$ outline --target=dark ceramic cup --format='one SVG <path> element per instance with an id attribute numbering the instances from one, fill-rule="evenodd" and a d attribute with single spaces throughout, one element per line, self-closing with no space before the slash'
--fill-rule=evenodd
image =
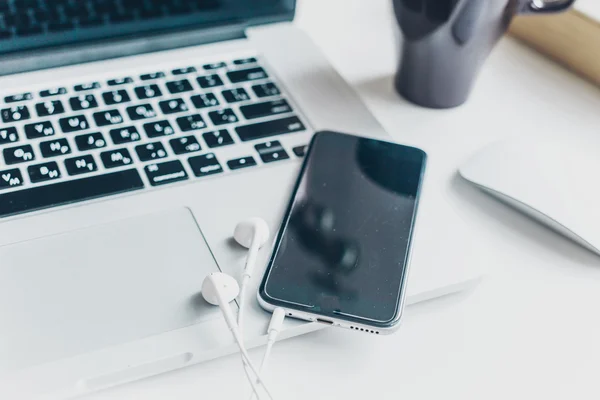
<path id="1" fill-rule="evenodd" d="M 432 108 L 449 108 L 459 106 L 467 100 L 482 64 L 502 35 L 506 32 L 513 17 L 519 14 L 532 14 L 560 12 L 570 7 L 576 0 L 393 0 L 395 14 L 403 39 L 400 62 L 395 81 L 397 91 L 406 99 L 421 106 Z"/>

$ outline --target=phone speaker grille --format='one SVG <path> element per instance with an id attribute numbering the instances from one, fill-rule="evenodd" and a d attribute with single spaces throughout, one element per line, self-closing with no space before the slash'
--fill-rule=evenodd
<path id="1" fill-rule="evenodd" d="M 380 333 L 380 332 L 376 330 L 372 330 L 359 327 L 351 326 L 350 325 L 350 329 L 353 330 L 369 333 L 371 334 L 375 334 L 379 335 Z M 289 312 L 286 314 L 291 317 L 293 317 L 293 313 Z M 343 326 L 342 324 L 341 326 Z"/>
<path id="2" fill-rule="evenodd" d="M 372 334 L 380 334 L 380 332 L 375 330 L 371 330 L 363 328 L 352 326 L 350 326 L 350 329 L 355 330 Z"/>

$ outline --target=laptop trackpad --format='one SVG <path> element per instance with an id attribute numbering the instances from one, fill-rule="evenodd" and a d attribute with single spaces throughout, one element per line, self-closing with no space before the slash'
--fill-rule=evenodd
<path id="1" fill-rule="evenodd" d="M 188 326 L 201 321 L 220 317 L 219 309 L 206 304 L 199 295 L 203 278 L 218 268 L 191 212 L 182 208 L 42 238 L 22 243 L 0 247 L 0 370 L 0 375 L 7 372 L 87 352 Z"/>

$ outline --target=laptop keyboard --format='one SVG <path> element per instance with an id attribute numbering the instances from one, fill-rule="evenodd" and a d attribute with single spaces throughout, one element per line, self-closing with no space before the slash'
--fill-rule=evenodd
<path id="1" fill-rule="evenodd" d="M 285 148 L 277 137 L 307 130 L 305 124 L 283 93 L 280 86 L 254 56 L 195 66 L 186 66 L 168 71 L 153 71 L 135 76 L 121 76 L 106 80 L 93 80 L 74 85 L 64 85 L 23 93 L 11 93 L 0 95 L 0 218 L 26 212 L 209 176 L 304 156 L 304 145 Z"/>
<path id="2" fill-rule="evenodd" d="M 0 40 L 9 39 L 14 36 L 20 37 L 50 33 L 59 33 L 76 29 L 95 28 L 108 25 L 142 21 L 212 11 L 221 7 L 220 0 L 64 0 L 0 0 Z"/>

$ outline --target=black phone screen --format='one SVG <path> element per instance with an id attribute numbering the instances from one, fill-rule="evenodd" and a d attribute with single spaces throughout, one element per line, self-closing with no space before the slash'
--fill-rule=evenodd
<path id="1" fill-rule="evenodd" d="M 321 132 L 314 135 L 292 199 L 276 241 L 274 250 L 259 292 L 268 303 L 336 318 L 371 322 L 385 326 L 397 318 L 406 280 L 411 240 L 426 159 L 425 153 L 418 149 L 381 141 L 331 132 Z"/>

